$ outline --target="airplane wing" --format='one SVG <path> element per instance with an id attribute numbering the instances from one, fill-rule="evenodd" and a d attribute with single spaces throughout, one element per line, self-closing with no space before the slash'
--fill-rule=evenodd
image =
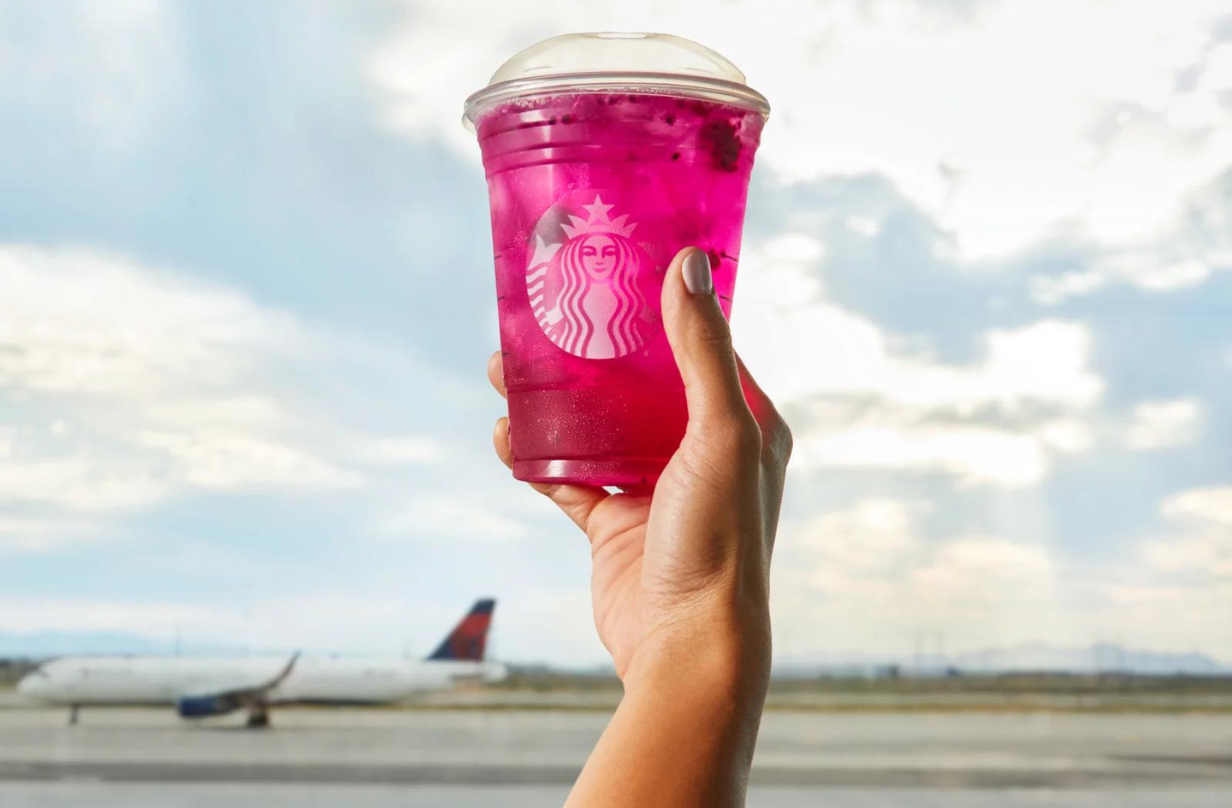
<path id="1" fill-rule="evenodd" d="M 269 693 L 287 679 L 294 669 L 300 655 L 297 650 L 277 675 L 265 681 L 256 683 L 242 683 L 232 687 L 212 687 L 181 695 L 177 701 L 177 711 L 182 718 L 194 718 L 223 715 L 252 704 L 263 702 Z"/>

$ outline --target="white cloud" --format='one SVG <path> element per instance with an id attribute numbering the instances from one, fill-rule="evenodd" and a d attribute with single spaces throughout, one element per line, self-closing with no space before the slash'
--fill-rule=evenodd
<path id="1" fill-rule="evenodd" d="M 1168 537 L 1144 542 L 1141 547 L 1142 558 L 1149 567 L 1163 573 L 1178 573 L 1220 579 L 1232 587 L 1232 486 L 1193 489 L 1176 494 L 1166 500 L 1161 507 L 1161 514 L 1172 526 L 1172 533 Z M 1232 609 L 1232 601 L 1227 605 Z"/>
<path id="2" fill-rule="evenodd" d="M 872 237 L 877 235 L 881 229 L 881 224 L 876 220 L 868 217 L 860 216 L 848 216 L 845 222 L 848 229 L 860 235 L 867 237 Z"/>
<path id="3" fill-rule="evenodd" d="M 17 458 L 0 465 L 0 497 L 7 502 L 45 504 L 73 510 L 92 511 L 122 510 L 153 504 L 169 493 L 168 481 L 157 471 L 156 463 L 141 463 L 124 454 L 108 457 L 100 454 L 89 453 L 65 458 Z"/>
<path id="4" fill-rule="evenodd" d="M 1078 453 L 1088 450 L 1094 444 L 1094 437 L 1091 428 L 1081 421 L 1073 419 L 1057 419 L 1046 422 L 1039 426 L 1035 433 L 1042 442 L 1052 448 L 1065 453 Z"/>
<path id="5" fill-rule="evenodd" d="M 19 106 L 39 107 L 50 99 L 62 99 L 53 114 L 72 118 L 93 132 L 92 142 L 102 153 L 125 154 L 140 148 L 166 110 L 183 102 L 190 94 L 183 57 L 186 52 L 182 30 L 173 5 L 152 0 L 115 0 L 102 6 L 89 0 L 69 0 L 57 4 L 54 20 L 55 45 L 39 37 L 22 36 L 21 32 L 30 30 L 31 22 L 21 18 L 30 11 L 17 4 L 0 4 L 0 75 L 23 77 L 19 80 L 0 83 L 0 104 L 11 98 Z"/>
<path id="6" fill-rule="evenodd" d="M 52 518 L 24 517 L 7 517 L 0 514 L 0 551 L 29 552 L 41 552 L 57 548 L 67 542 L 90 536 L 92 531 L 87 523 L 81 521 Z"/>
<path id="7" fill-rule="evenodd" d="M 190 632 L 229 633 L 242 637 L 242 618 L 238 613 L 232 614 L 211 606 L 175 602 L 107 600 L 66 600 L 50 598 L 24 598 L 0 598 L 0 630 L 8 632 L 66 631 L 129 631 L 154 637 L 171 637 L 180 628 Z"/>
<path id="8" fill-rule="evenodd" d="M 795 467 L 860 467 L 948 473 L 966 482 L 1018 486 L 1037 484 L 1048 472 L 1054 455 L 1083 452 L 1093 444 L 1092 429 L 1081 419 L 1100 401 L 1105 383 L 1090 367 L 1091 337 L 1085 325 L 1050 318 L 1016 328 L 993 329 L 981 336 L 979 357 L 966 364 L 945 363 L 885 331 L 871 320 L 838 307 L 822 295 L 816 265 L 770 262 L 756 242 L 743 248 L 740 297 L 733 324 L 735 342 L 759 381 L 782 407 L 804 413 L 810 421 L 796 421 Z"/>
<path id="9" fill-rule="evenodd" d="M 917 204 L 954 232 L 962 256 L 973 259 L 1016 253 L 1062 228 L 1079 231 L 1101 246 L 1132 245 L 1173 225 L 1186 192 L 1209 181 L 1232 161 L 1232 113 L 1219 100 L 1227 82 L 1227 45 L 1205 52 L 1215 20 L 1226 10 L 1221 0 L 1184 0 L 1164 5 L 1012 0 L 985 4 L 973 15 L 940 19 L 927 4 L 905 2 L 804 4 L 795 0 L 724 3 L 699 16 L 693 8 L 638 1 L 602 9 L 576 5 L 512 6 L 494 1 L 475 5 L 409 4 L 408 22 L 372 60 L 373 76 L 390 91 L 389 120 L 409 132 L 442 136 L 478 160 L 471 138 L 457 125 L 461 99 L 481 85 L 500 61 L 544 32 L 568 30 L 667 30 L 704 42 L 736 61 L 777 110 L 764 137 L 761 168 L 792 180 L 871 171 L 887 176 Z M 1192 88 L 1178 89 L 1177 76 L 1188 69 L 1200 75 Z M 793 36 L 781 36 L 786 20 Z"/>
<path id="10" fill-rule="evenodd" d="M 1128 447 L 1135 450 L 1153 450 L 1173 447 L 1193 441 L 1197 437 L 1202 411 L 1200 403 L 1192 398 L 1164 401 L 1144 402 L 1134 408 L 1125 433 L 1125 442 Z"/>
<path id="11" fill-rule="evenodd" d="M 941 549 L 929 565 L 913 572 L 914 581 L 948 597 L 952 592 L 967 589 L 969 594 L 978 594 L 980 599 L 996 599 L 1003 594 L 1002 588 L 1006 586 L 1033 585 L 1050 578 L 1054 572 L 1052 559 L 1048 551 L 1036 545 L 1027 545 L 998 538 L 960 538 L 950 542 Z"/>
<path id="12" fill-rule="evenodd" d="M 445 451 L 440 441 L 431 438 L 409 436 L 399 437 L 379 438 L 358 442 L 357 453 L 370 463 L 385 465 L 414 465 L 428 463 L 440 459 Z"/>
<path id="13" fill-rule="evenodd" d="M 974 23 L 941 32 L 891 24 L 879 19 L 847 26 L 818 49 L 816 60 L 797 81 L 809 86 L 809 106 L 791 110 L 791 120 L 766 134 L 765 160 L 787 175 L 875 171 L 891 177 L 909 196 L 955 232 L 961 253 L 969 258 L 1005 255 L 1032 245 L 1057 227 L 1078 225 L 1100 244 L 1127 243 L 1168 225 L 1184 192 L 1209 180 L 1232 159 L 1226 111 L 1219 117 L 1224 129 L 1204 134 L 1180 123 L 1160 124 L 1148 115 L 1164 115 L 1188 99 L 1173 92 L 1171 76 L 1197 61 L 1218 3 L 1188 3 L 1166 9 L 1146 4 L 1115 8 L 1099 3 L 1067 3 L 1063 11 L 1051 4 L 1024 0 L 995 4 Z M 1149 111 L 1142 120 L 1125 120 L 1101 143 L 1089 137 L 1098 109 L 1124 104 Z M 1047 60 L 1029 59 L 1024 54 L 1048 52 Z M 1097 31 L 1099 59 L 1090 58 Z"/>
<path id="14" fill-rule="evenodd" d="M 6 349 L 0 356 L 0 383 L 6 390 L 26 393 L 53 392 L 80 396 L 103 395 L 137 402 L 178 388 L 209 393 L 255 369 L 251 350 L 284 355 L 295 347 L 300 332 L 293 318 L 281 312 L 260 308 L 244 295 L 223 288 L 197 284 L 149 270 L 123 258 L 80 251 L 55 251 L 7 246 L 0 249 L 0 336 Z M 269 403 L 249 398 L 243 401 L 245 414 L 269 418 L 278 416 Z M 186 396 L 163 404 L 203 407 L 203 403 Z M 221 403 L 238 415 L 235 399 L 228 399 Z"/>
<path id="15" fill-rule="evenodd" d="M 766 242 L 763 249 L 766 259 L 777 264 L 790 263 L 798 263 L 811 264 L 820 261 L 824 255 L 824 248 L 821 242 L 813 236 L 802 233 L 785 233 L 773 237 Z"/>
<path id="16" fill-rule="evenodd" d="M 195 643 L 212 643 L 248 647 L 256 651 L 283 648 L 314 648 L 347 651 L 396 647 L 424 609 L 401 598 L 350 593 L 318 592 L 309 597 L 273 597 L 224 607 L 213 604 L 170 600 L 135 600 L 99 598 L 0 598 L 0 632 L 122 632 L 163 641 L 178 637 L 190 638 Z M 443 636 L 448 627 L 443 624 L 433 628 Z"/>
<path id="17" fill-rule="evenodd" d="M 945 523 L 954 515 L 924 502 L 881 497 L 861 501 L 781 526 L 773 586 L 777 654 L 784 659 L 810 659 L 855 651 L 909 660 L 919 637 L 945 632 L 952 651 L 1004 646 L 1033 639 L 1056 645 L 1080 645 L 1115 636 L 1132 646 L 1175 651 L 1201 650 L 1228 659 L 1232 644 L 1226 628 L 1232 617 L 1232 486 L 1191 489 L 1166 499 L 1160 510 L 1169 529 L 1166 536 L 1107 553 L 1091 564 L 1065 558 L 1056 546 L 980 532 L 944 531 L 940 537 L 930 536 L 929 523 Z"/>
<path id="18" fill-rule="evenodd" d="M 775 643 L 785 657 L 806 656 L 824 650 L 862 649 L 867 652 L 902 652 L 917 629 L 944 626 L 966 647 L 1007 641 L 1007 637 L 1069 637 L 1052 623 L 1064 607 L 1057 585 L 1060 571 L 1048 547 L 998 536 L 962 534 L 939 540 L 926 539 L 922 525 L 935 511 L 928 503 L 883 498 L 866 499 L 785 528 L 777 546 L 782 547 L 775 578 L 775 610 L 781 622 L 791 621 L 790 636 Z"/>
<path id="19" fill-rule="evenodd" d="M 1138 264 L 1142 257 L 1133 254 L 1123 257 L 1115 257 L 1107 262 L 1111 271 L 1115 274 L 1125 276 L 1141 288 L 1150 291 L 1167 292 L 1199 285 L 1206 281 L 1212 273 L 1212 267 L 1204 261 L 1191 258 L 1164 264 L 1149 262 L 1144 265 Z"/>
<path id="20" fill-rule="evenodd" d="M 1088 295 L 1116 284 L 1127 284 L 1141 291 L 1156 294 L 1176 293 L 1202 285 L 1217 272 L 1232 271 L 1232 207 L 1227 200 L 1232 174 L 1225 172 L 1214 181 L 1188 194 L 1178 203 L 1183 213 L 1166 231 L 1143 234 L 1143 238 L 1129 246 L 1096 252 L 1086 268 L 1057 275 L 1037 275 L 1030 280 L 1030 293 L 1034 301 L 1053 306 L 1073 297 Z"/>
<path id="21" fill-rule="evenodd" d="M 1222 576 L 1232 575 L 1232 549 L 1213 532 L 1189 537 L 1180 537 L 1146 544 L 1142 549 L 1142 556 L 1145 562 L 1155 569 L 1167 573 L 1199 570 Z"/>
<path id="22" fill-rule="evenodd" d="M 842 590 L 850 587 L 854 572 L 862 578 L 875 578 L 900 566 L 903 560 L 919 551 L 920 545 L 914 531 L 916 519 L 931 510 L 925 503 L 900 501 L 887 498 L 872 498 L 859 501 L 845 509 L 823 513 L 812 518 L 805 528 L 795 532 L 793 547 L 804 551 L 817 561 L 813 574 L 817 583 L 825 588 Z M 877 582 L 889 586 L 891 581 Z"/>
<path id="23" fill-rule="evenodd" d="M 441 490 L 416 496 L 398 509 L 379 518 L 374 525 L 374 532 L 388 538 L 422 540 L 460 538 L 472 540 L 504 542 L 523 539 L 529 534 L 524 503 L 533 503 L 532 491 L 517 489 L 518 501 L 502 501 L 480 485 L 464 490 Z"/>
<path id="24" fill-rule="evenodd" d="M 1040 481 L 1048 469 L 1049 462 L 1045 443 L 1034 435 L 1016 433 L 1009 430 L 970 426 L 936 426 L 905 423 L 868 423 L 874 419 L 866 418 L 854 423 L 813 427 L 797 436 L 793 459 L 796 469 L 803 471 L 813 467 L 866 468 L 912 471 L 938 471 L 953 474 L 968 483 L 991 483 L 1009 486 L 1031 485 Z"/>
<path id="25" fill-rule="evenodd" d="M 1031 280 L 1031 296 L 1038 302 L 1048 305 L 1058 304 L 1072 297 L 1087 295 L 1119 281 L 1128 283 L 1143 291 L 1162 293 L 1178 291 L 1200 285 L 1209 279 L 1216 270 L 1225 268 L 1225 262 L 1212 255 L 1211 261 L 1194 258 L 1171 260 L 1148 250 L 1115 253 L 1096 259 L 1090 269 L 1055 276 L 1037 276 Z"/>
<path id="26" fill-rule="evenodd" d="M 541 587 L 511 601 L 495 625 L 489 648 L 497 659 L 538 663 L 545 659 L 560 660 L 555 664 L 581 666 L 610 665 L 610 657 L 599 641 L 595 628 L 590 594 L 583 586 L 571 586 L 558 591 Z"/>
<path id="27" fill-rule="evenodd" d="M 904 403 L 870 392 L 861 398 L 830 393 L 803 400 L 807 403 L 797 408 L 796 447 L 793 457 L 793 471 L 801 472 L 817 468 L 858 468 L 951 474 L 966 485 L 1031 486 L 1041 482 L 1061 456 L 1085 453 L 1098 445 L 1124 445 L 1138 452 L 1180 446 L 1197 438 L 1203 409 L 1195 399 L 1146 402 L 1135 407 L 1126 423 L 1104 418 L 1082 406 L 1059 409 L 1070 414 L 1054 417 L 1026 406 L 1031 399 L 1007 398 L 1010 413 L 1022 408 L 1022 417 L 997 417 L 986 409 L 967 412 L 966 406 L 938 401 Z"/>
<path id="28" fill-rule="evenodd" d="M 1227 659 L 1232 653 L 1232 644 L 1228 640 L 1227 626 L 1232 619 L 1232 585 L 1225 581 L 1197 587 L 1193 583 L 1173 584 L 1155 582 L 1114 584 L 1105 588 L 1104 595 L 1112 614 L 1107 617 L 1107 625 L 1114 625 L 1141 645 L 1162 650 L 1188 651 L 1198 647 L 1222 659 Z"/>
<path id="29" fill-rule="evenodd" d="M 1195 522 L 1228 528 L 1232 528 L 1232 487 L 1208 487 L 1189 490 L 1170 497 L 1163 505 L 1161 511 L 1165 517 L 1180 522 Z"/>
<path id="30" fill-rule="evenodd" d="M 1226 657 L 1232 653 L 1228 624 L 1232 624 L 1232 486 L 1212 486 L 1185 490 L 1166 498 L 1159 508 L 1165 524 L 1162 534 L 1137 543 L 1134 556 L 1116 570 L 1116 575 L 1097 590 L 1106 601 L 1110 615 L 1143 643 L 1171 649 L 1203 648 Z"/>
<path id="31" fill-rule="evenodd" d="M 946 365 L 925 354 L 904 351 L 872 321 L 838 307 L 821 297 L 812 275 L 817 269 L 769 262 L 754 244 L 743 248 L 739 310 L 733 319 L 734 335 L 743 355 L 779 400 L 788 402 L 820 394 L 872 395 L 905 406 L 971 413 L 986 405 L 1016 410 L 1035 403 L 1083 409 L 1099 401 L 1104 383 L 1089 367 L 1091 335 L 1083 324 L 1046 319 L 1017 329 L 994 329 L 984 334 L 982 357 L 970 365 Z M 799 292 L 785 295 L 784 288 Z"/>
<path id="32" fill-rule="evenodd" d="M 1111 279 L 1104 273 L 1092 270 L 1084 270 L 1053 276 L 1037 276 L 1031 280 L 1031 296 L 1037 302 L 1047 305 L 1058 304 L 1071 297 L 1090 294 L 1107 286 Z"/>
<path id="33" fill-rule="evenodd" d="M 68 511 L 105 511 L 149 507 L 188 487 L 215 490 L 351 488 L 365 483 L 365 468 L 437 462 L 435 441 L 410 435 L 368 435 L 328 411 L 317 382 L 303 368 L 362 366 L 370 349 L 342 337 L 307 328 L 288 313 L 260 306 L 238 291 L 187 280 L 110 254 L 0 246 L 0 401 L 14 414 L 0 438 L 0 500 Z M 385 374 L 407 364 L 406 358 L 372 350 Z"/>
<path id="34" fill-rule="evenodd" d="M 177 476 L 185 482 L 203 488 L 227 490 L 263 487 L 304 488 L 323 488 L 357 486 L 362 479 L 358 473 L 341 469 L 292 447 L 248 436 L 209 432 L 194 434 L 168 432 L 142 431 L 136 437 L 137 442 L 146 447 L 161 450 L 177 462 Z"/>

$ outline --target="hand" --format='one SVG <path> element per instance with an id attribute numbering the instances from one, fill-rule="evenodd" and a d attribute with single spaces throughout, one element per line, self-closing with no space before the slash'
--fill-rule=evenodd
<path id="1" fill-rule="evenodd" d="M 686 435 L 651 493 L 632 491 L 614 494 L 593 486 L 531 483 L 531 487 L 548 497 L 588 535 L 592 549 L 592 594 L 595 625 L 627 689 L 631 672 L 657 670 L 664 659 L 728 649 L 739 659 L 737 665 L 754 665 L 761 680 L 769 673 L 768 571 L 791 444 L 788 427 L 732 350 L 730 331 L 712 288 L 706 254 L 689 247 L 675 257 L 665 276 L 662 297 L 663 323 L 685 386 L 689 418 Z M 497 454 L 507 466 L 512 465 L 508 418 L 500 418 L 493 434 Z M 500 394 L 505 395 L 500 352 L 489 360 L 488 376 Z"/>

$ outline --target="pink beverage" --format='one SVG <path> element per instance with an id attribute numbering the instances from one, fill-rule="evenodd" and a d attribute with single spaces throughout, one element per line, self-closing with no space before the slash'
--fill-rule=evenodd
<path id="1" fill-rule="evenodd" d="M 766 109 L 699 88 L 692 74 L 668 88 L 624 80 L 621 86 L 520 93 L 476 111 L 474 119 L 489 185 L 501 339 L 515 477 L 525 480 L 628 486 L 653 484 L 680 443 L 688 419 L 683 386 L 661 323 L 660 301 L 664 271 L 680 248 L 696 245 L 710 256 L 715 289 L 725 314 L 730 314 L 750 172 Z"/>

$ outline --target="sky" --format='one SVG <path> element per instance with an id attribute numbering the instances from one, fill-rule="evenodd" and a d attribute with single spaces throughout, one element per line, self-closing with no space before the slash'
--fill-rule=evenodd
<path id="1" fill-rule="evenodd" d="M 492 651 L 505 660 L 592 666 L 605 659 L 590 622 L 587 542 L 552 506 L 512 479 L 490 450 L 491 423 L 504 411 L 483 373 L 497 337 L 486 191 L 476 143 L 460 123 L 462 100 L 517 50 L 552 34 L 589 30 L 662 30 L 706 43 L 737 63 L 774 108 L 756 160 L 732 323 L 737 349 L 791 423 L 796 439 L 772 579 L 776 656 L 787 661 L 910 655 L 922 639 L 951 653 L 1036 640 L 1064 646 L 1109 641 L 1163 651 L 1200 651 L 1232 662 L 1232 192 L 1232 9 L 1218 0 L 881 0 L 569 3 L 273 0 L 259 3 L 0 0 L 0 641 L 35 632 L 122 632 L 207 646 L 425 654 L 476 596 L 500 598 Z"/>

